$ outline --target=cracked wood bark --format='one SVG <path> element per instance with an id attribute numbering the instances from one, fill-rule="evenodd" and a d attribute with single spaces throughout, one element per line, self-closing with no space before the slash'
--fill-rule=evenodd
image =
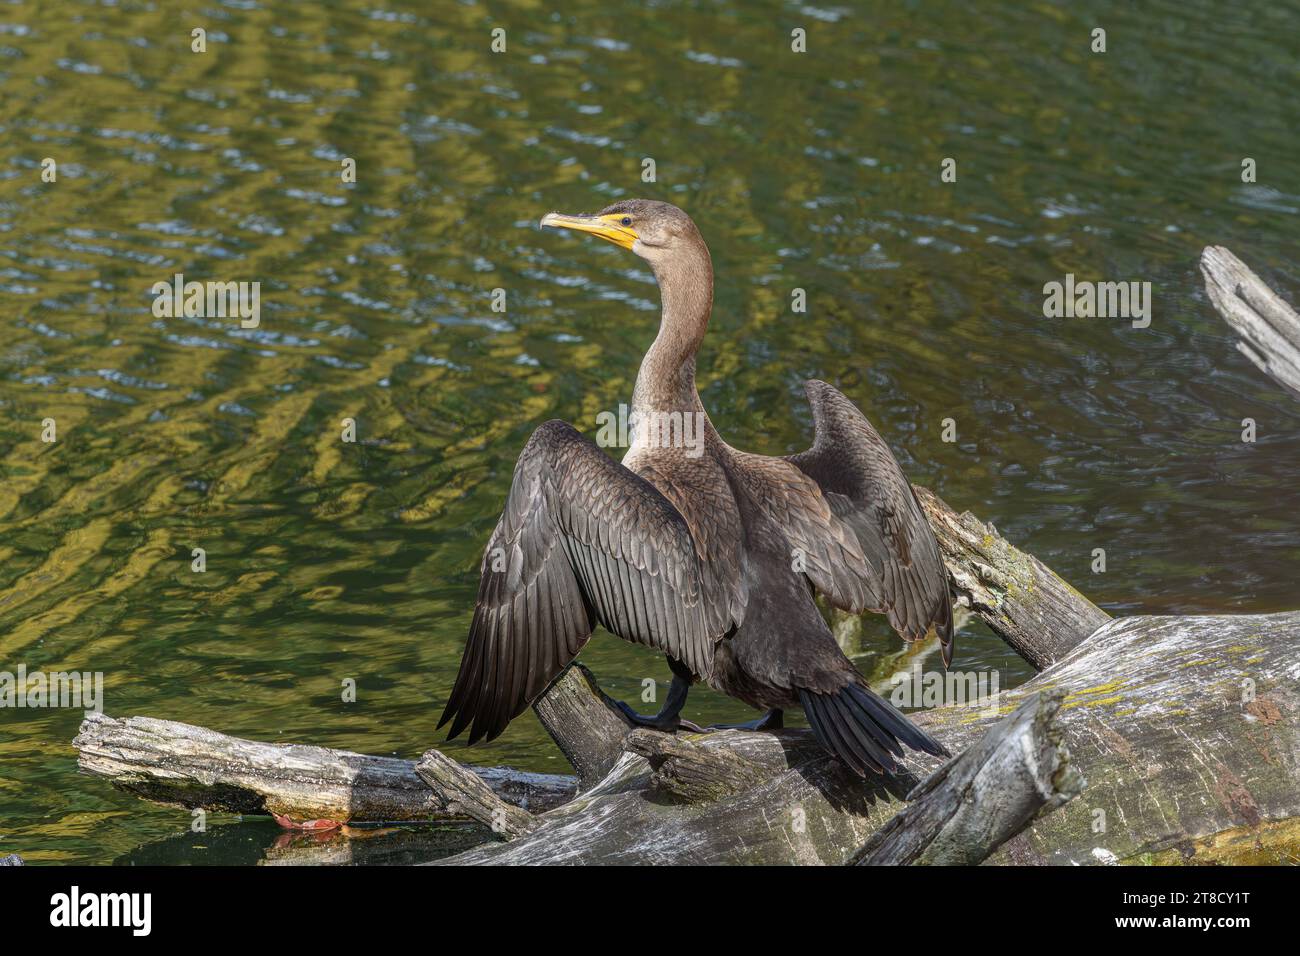
<path id="1" fill-rule="evenodd" d="M 463 814 L 450 811 L 446 800 L 421 780 L 410 761 L 296 744 L 272 744 L 231 737 L 203 727 L 144 717 L 116 718 L 89 712 L 73 742 L 81 771 L 111 780 L 116 787 L 155 802 L 241 814 L 277 814 L 298 822 L 320 819 L 343 822 L 465 819 Z M 570 800 L 576 789 L 574 778 L 493 768 L 468 768 L 498 797 L 512 805 L 542 811 Z"/>
<path id="2" fill-rule="evenodd" d="M 997 720 L 1040 690 L 1057 689 L 1065 694 L 1058 716 L 1063 742 L 1088 783 L 1078 798 L 1038 820 L 992 855 L 990 862 L 1081 864 L 1178 861 L 1277 862 L 1300 858 L 1300 673 L 1293 648 L 1300 642 L 1300 611 L 1283 614 L 1191 617 L 1136 617 L 1110 621 L 1051 668 L 1021 687 L 1001 694 L 991 708 L 946 707 L 913 716 L 956 753 L 968 748 Z M 805 730 L 770 733 L 724 732 L 683 738 L 705 749 L 721 749 L 766 769 L 767 777 L 740 793 L 685 808 L 666 799 L 646 757 L 626 752 L 604 780 L 569 803 L 543 814 L 538 829 L 510 843 L 479 847 L 440 862 L 453 864 L 628 863 L 844 863 L 902 807 L 897 795 L 867 789 L 822 751 Z M 914 754 L 909 789 L 941 764 L 935 758 Z"/>
<path id="3" fill-rule="evenodd" d="M 1055 718 L 1065 695 L 1061 690 L 1050 690 L 1030 696 L 1015 712 L 998 723 L 972 746 L 933 774 L 908 797 L 910 804 L 881 827 L 854 857 L 855 865 L 973 865 L 981 862 L 1033 820 L 1065 804 L 1080 793 L 1086 783 L 1072 763 Z"/>
<path id="4" fill-rule="evenodd" d="M 1209 246 L 1202 251 L 1200 266 L 1212 305 L 1239 337 L 1237 348 L 1260 369 L 1288 390 L 1293 397 L 1300 398 L 1300 314 L 1274 292 L 1238 258 L 1225 247 Z"/>

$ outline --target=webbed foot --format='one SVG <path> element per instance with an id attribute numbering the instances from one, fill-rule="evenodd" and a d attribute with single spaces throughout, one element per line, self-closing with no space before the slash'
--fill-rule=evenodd
<path id="1" fill-rule="evenodd" d="M 691 721 L 681 719 L 678 712 L 669 713 L 662 711 L 654 715 L 644 715 L 634 711 L 630 705 L 622 701 L 613 701 L 619 709 L 635 726 L 645 727 L 669 733 L 673 733 L 680 729 L 697 733 L 708 732 Z"/>

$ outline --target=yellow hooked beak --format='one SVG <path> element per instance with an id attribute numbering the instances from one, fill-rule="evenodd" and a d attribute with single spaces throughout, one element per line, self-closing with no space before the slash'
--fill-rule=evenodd
<path id="1" fill-rule="evenodd" d="M 624 225 L 625 214 L 617 214 L 582 216 L 572 216 L 552 212 L 543 217 L 540 222 L 541 226 L 571 229 L 589 233 L 614 243 L 630 251 L 638 237 L 637 232 L 629 225 Z"/>

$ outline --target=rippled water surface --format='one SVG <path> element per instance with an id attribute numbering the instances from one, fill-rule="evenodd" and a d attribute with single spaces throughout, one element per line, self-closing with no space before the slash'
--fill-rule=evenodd
<path id="1" fill-rule="evenodd" d="M 1114 613 L 1280 610 L 1300 605 L 1300 406 L 1241 357 L 1205 298 L 1195 260 L 1207 243 L 1228 245 L 1293 301 L 1300 296 L 1299 7 L 1288 3 L 1046 3 L 572 3 L 363 2 L 38 2 L 0 7 L 0 669 L 103 671 L 107 713 L 179 719 L 242 735 L 413 757 L 440 739 L 433 727 L 455 672 L 476 589 L 478 559 L 530 430 L 555 416 L 593 432 L 596 413 L 625 402 L 657 320 L 657 294 L 643 262 L 611 246 L 536 228 L 546 210 L 584 211 L 638 193 L 678 202 L 697 220 L 714 254 L 718 303 L 699 363 L 704 404 L 732 445 L 777 454 L 803 448 L 811 432 L 800 384 L 808 376 L 837 382 L 875 421 L 913 478 L 993 523 Z M 76 772 L 73 710 L 0 710 L 0 849 L 36 862 L 257 861 L 276 834 L 257 822 L 187 836 L 188 815 L 148 805 Z M 1043 318 L 1042 285 L 1065 277 L 1151 281 L 1155 314 L 1148 330 L 1117 320 Z M 218 318 L 154 318 L 150 287 L 180 271 L 189 279 L 261 281 L 261 327 Z M 582 655 L 611 693 L 635 699 L 643 677 L 669 678 L 661 658 L 604 636 Z M 565 763 L 529 714 L 488 748 L 448 747 L 457 758 L 559 771 Z M 956 667 L 1000 671 L 1005 687 L 1029 672 L 999 640 L 974 624 L 962 633 Z M 892 669 L 899 641 L 873 620 L 858 651 L 864 671 Z M 700 722 L 751 716 L 742 706 L 697 689 L 687 714 Z M 1108 53 L 1089 52 L 1089 32 L 1107 28 Z M 809 53 L 790 53 L 792 28 L 807 29 Z M 340 443 L 341 419 L 358 421 L 359 443 Z M 190 52 L 190 29 L 207 28 L 208 52 Z M 793 287 L 807 289 L 808 313 L 790 313 Z M 957 159 L 957 183 L 939 182 L 942 158 Z M 207 573 L 190 572 L 191 548 L 207 549 Z M 1241 183 L 1242 157 L 1257 161 L 1258 183 Z M 642 158 L 656 160 L 658 183 L 641 184 Z M 507 52 L 490 52 L 492 28 L 507 29 Z M 357 183 L 340 182 L 343 158 L 356 159 Z M 1107 573 L 1091 573 L 1092 549 L 1106 549 Z M 1259 441 L 1241 442 L 1242 419 L 1257 421 Z M 940 441 L 942 419 L 955 419 L 958 442 Z M 340 701 L 344 679 L 357 680 L 357 703 Z M 57 182 L 41 182 L 43 158 L 57 161 Z M 507 289 L 507 312 L 490 309 L 495 287 Z M 40 441 L 50 417 L 59 441 Z"/>

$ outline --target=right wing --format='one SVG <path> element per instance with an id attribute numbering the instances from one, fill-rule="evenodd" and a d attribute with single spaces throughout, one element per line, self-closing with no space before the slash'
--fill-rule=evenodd
<path id="1" fill-rule="evenodd" d="M 700 558 L 685 520 L 653 485 L 616 462 L 566 422 L 550 421 L 537 428 L 519 457 L 505 509 L 484 554 L 477 602 L 459 673 L 438 727 L 455 718 L 448 738 L 454 738 L 472 721 L 469 743 L 498 736 L 576 656 L 598 623 L 624 639 L 654 647 L 684 663 L 703 678 L 710 673 L 716 638 L 707 622 L 720 620 L 702 588 Z"/>

